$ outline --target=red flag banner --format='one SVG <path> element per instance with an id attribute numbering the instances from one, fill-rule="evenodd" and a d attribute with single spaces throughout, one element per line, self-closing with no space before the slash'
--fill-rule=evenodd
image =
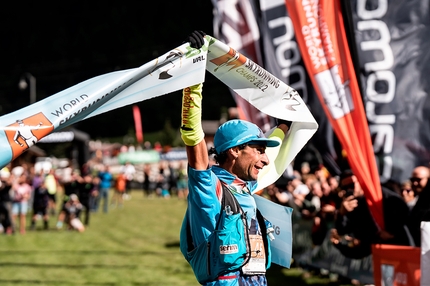
<path id="1" fill-rule="evenodd" d="M 350 55 L 343 24 L 343 19 L 339 0 L 306 1 L 294 0 L 286 0 L 286 4 L 295 29 L 297 39 L 305 65 L 317 94 L 338 138 L 347 154 L 350 167 L 356 176 L 362 187 L 370 210 L 376 222 L 380 228 L 384 229 L 381 186 L 366 117 L 354 69 Z"/>
<path id="2" fill-rule="evenodd" d="M 136 137 L 138 143 L 143 143 L 143 138 L 142 123 L 140 111 L 139 107 L 137 105 L 133 105 L 133 114 L 135 127 Z"/>

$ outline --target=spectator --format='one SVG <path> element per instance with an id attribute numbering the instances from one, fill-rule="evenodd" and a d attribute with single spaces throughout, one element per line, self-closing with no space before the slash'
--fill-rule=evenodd
<path id="1" fill-rule="evenodd" d="M 49 201 L 48 211 L 53 215 L 57 214 L 56 213 L 56 199 L 58 184 L 57 179 L 55 176 L 55 171 L 52 167 L 46 175 L 44 181 L 44 183 L 48 191 Z"/>
<path id="2" fill-rule="evenodd" d="M 339 176 L 329 176 L 329 178 L 327 180 L 330 187 L 333 193 L 336 191 L 339 186 Z"/>
<path id="3" fill-rule="evenodd" d="M 319 211 L 315 215 L 312 228 L 312 240 L 314 245 L 321 245 L 327 235 L 329 229 L 334 223 L 335 213 L 337 209 L 337 205 L 340 205 L 339 198 L 329 185 L 328 181 L 321 182 L 322 195 L 320 199 L 321 206 Z"/>
<path id="4" fill-rule="evenodd" d="M 33 231 L 36 227 L 36 222 L 40 216 L 41 217 L 42 217 L 44 224 L 44 229 L 46 230 L 48 229 L 49 217 L 48 209 L 49 203 L 49 198 L 48 191 L 46 187 L 44 182 L 42 181 L 41 185 L 34 188 L 33 203 L 33 213 L 31 221 L 31 225 L 30 227 Z"/>
<path id="5" fill-rule="evenodd" d="M 108 212 L 108 207 L 109 193 L 111 186 L 112 188 L 113 176 L 111 172 L 110 173 L 110 168 L 108 165 L 104 165 L 100 171 L 98 175 L 99 179 L 100 179 L 99 188 L 99 194 L 97 197 L 95 205 L 95 210 L 97 213 L 99 206 L 100 202 L 103 198 L 103 212 L 106 213 Z"/>
<path id="6" fill-rule="evenodd" d="M 409 179 L 412 185 L 411 187 L 418 197 L 421 194 L 426 187 L 427 186 L 430 172 L 428 167 L 424 166 L 419 166 L 415 168 L 414 168 L 411 175 L 410 179 Z"/>
<path id="7" fill-rule="evenodd" d="M 65 213 L 65 221 L 68 227 L 68 229 L 73 229 L 78 231 L 81 232 L 85 231 L 85 228 L 80 219 L 79 219 L 83 206 L 80 202 L 78 196 L 75 194 L 71 194 L 68 201 L 66 203 L 64 207 Z"/>
<path id="8" fill-rule="evenodd" d="M 188 178 L 186 164 L 187 163 L 181 162 L 179 166 L 178 173 L 177 190 L 178 188 L 178 199 L 186 199 L 188 195 L 188 184 L 187 182 Z"/>
<path id="9" fill-rule="evenodd" d="M 100 200 L 100 188 L 99 190 L 100 184 L 100 179 L 98 176 L 99 171 L 96 171 L 95 174 L 91 173 L 93 188 L 91 192 L 90 193 L 89 204 L 90 208 L 90 212 L 96 212 L 96 206 L 98 210 L 98 203 Z"/>
<path id="10" fill-rule="evenodd" d="M 70 181 L 67 181 L 63 182 L 64 194 L 63 201 L 60 213 L 59 212 L 58 220 L 56 226 L 57 229 L 61 229 L 63 226 L 65 219 L 66 214 L 65 205 L 69 200 L 71 195 L 74 194 L 79 194 L 79 189 L 80 183 L 84 181 L 83 180 L 81 176 L 79 174 L 79 170 L 74 170 L 71 175 Z"/>
<path id="11" fill-rule="evenodd" d="M 126 162 L 125 165 L 122 166 L 121 171 L 125 175 L 126 179 L 126 187 L 124 195 L 125 199 L 130 199 L 131 197 L 131 191 L 132 185 L 131 185 L 134 178 L 134 176 L 136 172 L 134 165 L 133 166 L 130 162 Z"/>
<path id="12" fill-rule="evenodd" d="M 93 176 L 89 173 L 84 176 L 82 181 L 79 183 L 78 188 L 79 191 L 78 196 L 80 204 L 84 207 L 85 216 L 84 225 L 88 226 L 89 224 L 90 212 L 90 198 L 94 189 Z"/>
<path id="13" fill-rule="evenodd" d="M 371 254 L 371 244 L 375 242 L 378 229 L 371 215 L 366 202 L 363 191 L 357 179 L 350 170 L 345 170 L 340 177 L 340 185 L 342 201 L 341 205 L 336 217 L 335 226 L 331 233 L 331 240 L 345 257 L 360 259 Z"/>
<path id="14" fill-rule="evenodd" d="M 316 175 L 311 173 L 307 173 L 309 174 L 301 175 L 301 182 L 305 184 L 307 186 L 308 190 L 310 190 L 313 183 L 317 181 L 318 181 L 318 179 Z"/>
<path id="15" fill-rule="evenodd" d="M 12 217 L 13 225 L 15 226 L 17 225 L 17 221 L 19 218 L 19 228 L 21 234 L 25 234 L 26 230 L 26 215 L 28 211 L 28 203 L 30 199 L 32 194 L 32 190 L 31 186 L 27 182 L 27 175 L 23 172 L 15 181 L 12 185 L 13 198 L 12 203 Z"/>
<path id="16" fill-rule="evenodd" d="M 406 221 L 408 210 L 407 205 L 398 194 L 382 186 L 382 194 L 385 229 L 379 229 L 370 213 L 363 191 L 357 179 L 349 169 L 341 175 L 340 182 L 341 193 L 343 199 L 335 221 L 335 227 L 332 231 L 332 241 L 335 245 L 346 257 L 355 258 L 363 258 L 371 253 L 371 243 L 379 243 L 401 245 L 409 245 L 409 242 L 406 229 Z"/>
<path id="17" fill-rule="evenodd" d="M 123 172 L 121 172 L 117 177 L 115 181 L 115 191 L 112 198 L 112 203 L 111 201 L 112 206 L 122 207 L 123 205 L 123 200 L 124 194 L 126 190 L 126 183 L 127 179 L 125 173 Z"/>
<path id="18" fill-rule="evenodd" d="M 169 162 L 168 167 L 169 172 L 168 177 L 168 193 L 170 194 L 174 194 L 178 189 L 178 176 L 179 176 L 177 167 L 175 167 L 173 162 Z"/>
<path id="19" fill-rule="evenodd" d="M 32 178 L 31 186 L 33 187 L 33 191 L 34 190 L 38 188 L 43 184 L 44 184 L 44 178 L 45 180 L 42 170 L 36 170 Z"/>
<path id="20" fill-rule="evenodd" d="M 265 189 L 271 200 L 281 205 L 287 206 L 293 208 L 293 217 L 297 218 L 301 217 L 300 208 L 295 204 L 294 199 L 293 193 L 294 189 L 293 185 L 290 183 L 292 179 L 281 176 L 274 184 L 270 185 Z"/>
<path id="21" fill-rule="evenodd" d="M 305 176 L 311 173 L 310 163 L 305 161 L 301 163 L 300 168 L 300 174 Z"/>
<path id="22" fill-rule="evenodd" d="M 12 214 L 12 200 L 10 196 L 11 184 L 11 177 L 10 172 L 3 168 L 0 172 L 0 223 L 4 232 L 9 235 L 13 233 Z"/>
<path id="23" fill-rule="evenodd" d="M 301 179 L 299 177 L 295 176 L 294 176 L 290 182 L 289 180 L 289 184 L 292 188 L 292 194 L 294 198 L 294 204 L 300 208 L 301 209 L 302 209 L 304 205 L 305 198 L 309 193 L 310 191 L 307 185 L 303 183 Z"/>
<path id="24" fill-rule="evenodd" d="M 407 224 L 408 224 L 408 228 L 415 242 L 415 246 L 420 247 L 421 245 L 421 231 L 420 226 L 424 216 L 426 212 L 430 211 L 430 191 L 429 176 L 430 172 L 427 166 L 417 166 L 412 172 L 410 180 L 412 184 L 412 189 L 418 198 L 415 204 L 410 211 Z"/>
<path id="25" fill-rule="evenodd" d="M 407 204 L 410 210 L 414 207 L 418 198 L 417 194 L 415 192 L 412 188 L 412 185 L 410 181 L 408 180 L 401 184 L 401 191 L 403 198 Z"/>
<path id="26" fill-rule="evenodd" d="M 383 198 L 383 207 L 384 223 L 385 225 L 384 230 L 380 230 L 378 234 L 378 243 L 386 244 L 399 245 L 403 245 L 408 246 L 413 245 L 413 241 L 409 240 L 410 235 L 407 226 L 407 220 L 409 212 L 409 208 L 401 195 L 395 190 L 389 189 L 384 186 L 381 187 Z"/>
<path id="27" fill-rule="evenodd" d="M 144 167 L 143 173 L 144 177 L 143 184 L 143 195 L 149 196 L 151 192 L 150 193 L 151 183 L 151 179 L 150 181 L 151 175 L 151 165 L 149 164 L 145 164 Z"/>
<path id="28" fill-rule="evenodd" d="M 169 183 L 170 171 L 165 162 L 160 162 L 159 165 L 159 171 L 157 180 L 156 191 L 157 196 L 162 197 L 166 197 L 169 193 Z"/>
<path id="29" fill-rule="evenodd" d="M 320 164 L 316 169 L 314 172 L 315 177 L 316 175 L 317 180 L 323 183 L 327 181 L 327 179 L 330 175 L 328 171 L 325 167 L 324 165 Z"/>
<path id="30" fill-rule="evenodd" d="M 321 182 L 317 180 L 312 182 L 310 192 L 306 195 L 304 200 L 302 210 L 301 208 L 302 217 L 307 218 L 314 218 L 321 208 L 321 199 L 323 195 L 322 186 L 321 187 Z"/>

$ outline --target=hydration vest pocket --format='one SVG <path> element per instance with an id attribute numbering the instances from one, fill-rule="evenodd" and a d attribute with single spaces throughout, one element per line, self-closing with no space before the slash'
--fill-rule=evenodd
<path id="1" fill-rule="evenodd" d="M 244 227 L 242 221 L 242 214 L 238 213 L 229 215 L 224 212 L 222 212 L 221 218 L 218 230 L 215 230 L 214 238 L 212 242 L 213 246 L 212 250 L 219 261 L 218 264 L 223 265 L 223 269 L 229 271 L 239 268 L 243 263 L 246 257 L 247 250 L 245 240 Z"/>
<path id="2" fill-rule="evenodd" d="M 219 275 L 240 269 L 245 261 L 247 252 L 244 235 L 244 227 L 242 221 L 242 216 L 240 213 L 227 215 L 223 210 L 219 223 L 219 229 L 215 230 L 204 242 L 191 251 L 187 253 L 188 260 L 192 268 L 197 279 L 201 283 L 216 280 Z"/>

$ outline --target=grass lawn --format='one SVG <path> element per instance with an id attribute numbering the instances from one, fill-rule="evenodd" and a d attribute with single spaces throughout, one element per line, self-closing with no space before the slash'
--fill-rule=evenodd
<path id="1" fill-rule="evenodd" d="M 186 205 L 186 201 L 178 201 L 175 196 L 170 199 L 154 198 L 144 198 L 141 192 L 133 191 L 131 200 L 125 201 L 123 209 L 113 208 L 106 214 L 99 212 L 90 214 L 90 224 L 84 233 L 55 229 L 56 217 L 50 218 L 50 230 L 42 230 L 42 221 L 38 221 L 37 229 L 33 231 L 28 230 L 25 235 L 17 234 L 10 236 L 0 235 L 0 285 L 105 285 L 199 285 L 195 279 L 191 269 L 179 250 L 179 232 Z M 342 285 L 340 284 L 329 284 L 328 278 L 311 277 L 306 279 L 302 278 L 303 271 L 297 268 L 283 269 L 274 265 L 268 273 L 269 285 Z"/>

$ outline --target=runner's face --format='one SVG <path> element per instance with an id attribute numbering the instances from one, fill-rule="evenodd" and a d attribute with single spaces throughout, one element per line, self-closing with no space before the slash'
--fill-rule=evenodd
<path id="1" fill-rule="evenodd" d="M 264 145 L 250 144 L 243 149 L 238 151 L 238 156 L 235 161 L 233 168 L 233 173 L 239 178 L 245 181 L 253 181 L 257 180 L 260 170 L 265 166 L 269 164 L 269 160 L 266 153 L 265 154 L 266 146 Z"/>

